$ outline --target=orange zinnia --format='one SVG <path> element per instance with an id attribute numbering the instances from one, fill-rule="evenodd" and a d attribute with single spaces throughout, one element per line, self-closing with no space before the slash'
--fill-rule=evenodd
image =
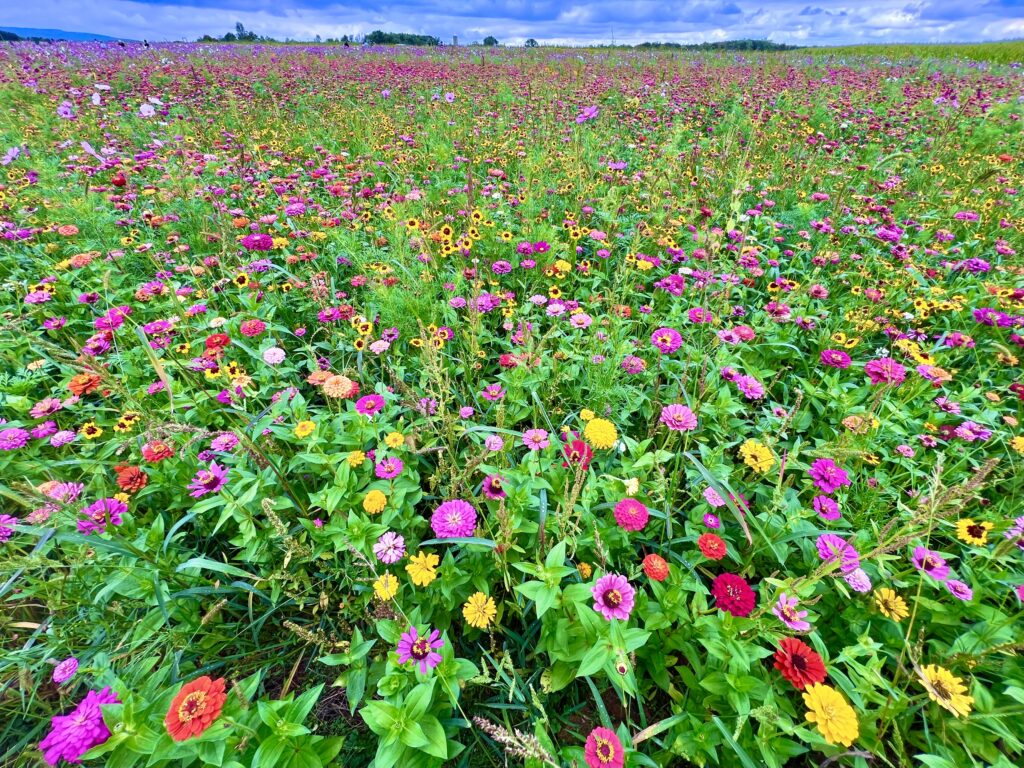
<path id="1" fill-rule="evenodd" d="M 183 741 L 203 734 L 220 714 L 226 700 L 225 682 L 223 678 L 213 680 L 207 676 L 203 676 L 184 685 L 172 701 L 164 721 L 168 732 L 175 741 Z"/>
<path id="2" fill-rule="evenodd" d="M 81 396 L 95 391 L 100 385 L 102 380 L 100 376 L 94 373 L 82 373 L 74 376 L 68 384 L 68 388 L 74 395 Z"/>

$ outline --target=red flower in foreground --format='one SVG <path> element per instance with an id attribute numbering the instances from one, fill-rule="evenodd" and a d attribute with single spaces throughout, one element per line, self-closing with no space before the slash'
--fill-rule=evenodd
<path id="1" fill-rule="evenodd" d="M 754 592 L 743 578 L 735 574 L 725 573 L 715 577 L 712 587 L 712 593 L 719 609 L 738 617 L 746 617 L 752 612 L 756 603 L 756 596 Z"/>
<path id="2" fill-rule="evenodd" d="M 647 555 L 644 559 L 642 565 L 644 572 L 650 579 L 660 582 L 665 580 L 669 575 L 669 569 L 668 564 L 661 556 L 652 553 Z"/>
<path id="3" fill-rule="evenodd" d="M 826 679 L 826 672 L 823 660 L 813 649 L 801 640 L 794 638 L 783 638 L 774 657 L 774 667 L 790 682 L 800 691 L 809 685 L 819 683 Z"/>
<path id="4" fill-rule="evenodd" d="M 134 493 L 139 491 L 146 487 L 148 481 L 148 477 L 142 468 L 136 466 L 120 465 L 115 466 L 116 481 L 120 489 L 125 492 Z"/>
<path id="5" fill-rule="evenodd" d="M 170 458 L 174 455 L 172 448 L 167 444 L 161 441 L 154 441 L 144 445 L 142 449 L 143 456 L 146 461 L 152 463 L 157 463 L 163 460 Z"/>
<path id="6" fill-rule="evenodd" d="M 230 342 L 230 338 L 227 334 L 221 333 L 215 333 L 208 337 L 205 342 L 206 349 L 219 349 L 227 346 Z"/>
<path id="7" fill-rule="evenodd" d="M 585 759 L 589 768 L 622 768 L 624 764 L 624 751 L 621 741 L 612 730 L 602 727 L 598 727 L 593 729 L 587 738 L 585 745 Z"/>
<path id="8" fill-rule="evenodd" d="M 588 444 L 581 440 L 576 439 L 568 442 L 563 446 L 563 451 L 566 458 L 562 466 L 567 468 L 571 465 L 579 465 L 583 471 L 588 469 L 593 456 L 593 450 Z"/>
<path id="9" fill-rule="evenodd" d="M 715 534 L 709 533 L 705 533 L 698 538 L 697 543 L 704 557 L 717 561 L 723 559 L 727 553 L 727 547 L 725 541 Z"/>
<path id="10" fill-rule="evenodd" d="M 220 714 L 226 700 L 225 683 L 223 678 L 213 680 L 207 676 L 203 676 L 183 686 L 171 703 L 164 722 L 168 732 L 175 741 L 182 741 L 198 736 L 208 729 L 213 722 Z"/>

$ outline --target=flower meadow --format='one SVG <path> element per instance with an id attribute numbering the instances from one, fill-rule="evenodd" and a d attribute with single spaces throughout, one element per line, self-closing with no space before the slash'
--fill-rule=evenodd
<path id="1" fill-rule="evenodd" d="M 1024 753 L 1024 205 L 1024 69 L 1008 64 L 793 53 L 751 56 L 610 50 L 515 50 L 15 43 L 0 50 L 0 643 L 0 756 L 5 765 L 305 767 L 328 766 L 904 766 L 1013 768 Z"/>

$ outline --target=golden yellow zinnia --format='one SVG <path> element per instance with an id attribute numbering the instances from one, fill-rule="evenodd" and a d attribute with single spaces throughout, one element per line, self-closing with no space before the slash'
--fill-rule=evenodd
<path id="1" fill-rule="evenodd" d="M 394 431 L 388 434 L 384 439 L 385 444 L 392 449 L 396 449 L 404 445 L 405 439 L 403 435 L 400 432 Z"/>
<path id="2" fill-rule="evenodd" d="M 496 616 L 496 606 L 493 599 L 481 592 L 477 592 L 468 599 L 462 609 L 463 615 L 468 624 L 479 629 L 485 629 Z"/>
<path id="3" fill-rule="evenodd" d="M 418 586 L 427 586 L 433 582 L 437 577 L 436 568 L 440 561 L 438 555 L 431 553 L 419 553 L 410 557 L 410 561 L 406 566 L 406 570 L 410 576 L 414 584 Z"/>
<path id="4" fill-rule="evenodd" d="M 398 579 L 389 572 L 386 572 L 376 580 L 373 586 L 376 597 L 383 601 L 387 601 L 394 597 L 398 589 Z"/>
<path id="5" fill-rule="evenodd" d="M 314 430 L 316 425 L 313 421 L 307 420 L 302 420 L 294 427 L 294 434 L 300 438 L 304 438 L 310 435 Z"/>
<path id="6" fill-rule="evenodd" d="M 757 440 L 752 439 L 748 439 L 739 447 L 739 452 L 745 464 L 755 471 L 762 474 L 766 473 L 775 465 L 775 457 L 769 448 Z"/>
<path id="7" fill-rule="evenodd" d="M 807 721 L 814 723 L 826 741 L 832 744 L 841 744 L 849 748 L 859 735 L 859 725 L 855 711 L 838 691 L 827 685 L 818 683 L 807 686 L 803 694 L 804 702 L 808 709 L 806 716 Z"/>
<path id="8" fill-rule="evenodd" d="M 370 514 L 374 514 L 382 512 L 387 503 L 387 498 L 383 492 L 377 489 L 371 489 L 364 498 L 362 505 L 364 510 Z"/>
<path id="9" fill-rule="evenodd" d="M 874 592 L 874 601 L 880 613 L 884 616 L 898 622 L 909 615 L 909 610 L 905 601 L 894 590 L 884 587 L 879 587 Z"/>
<path id="10" fill-rule="evenodd" d="M 617 430 L 613 423 L 603 418 L 594 418 L 588 422 L 584 430 L 584 439 L 595 448 L 600 449 L 607 449 L 612 447 L 618 438 Z"/>

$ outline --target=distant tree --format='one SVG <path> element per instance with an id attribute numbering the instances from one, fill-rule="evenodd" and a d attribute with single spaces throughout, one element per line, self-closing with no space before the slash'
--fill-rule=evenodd
<path id="1" fill-rule="evenodd" d="M 223 36 L 222 41 L 227 42 L 235 42 L 237 38 L 234 33 L 229 32 Z"/>
<path id="2" fill-rule="evenodd" d="M 496 46 L 500 43 L 495 37 L 491 36 L 486 36 L 483 41 L 483 45 L 490 47 Z"/>
<path id="3" fill-rule="evenodd" d="M 18 35 L 12 32 L 8 32 L 0 29 L 0 40 L 5 41 L 16 41 L 22 39 Z"/>
<path id="4" fill-rule="evenodd" d="M 350 42 L 350 37 L 346 34 L 342 36 L 341 41 L 341 42 L 346 44 Z"/>
<path id="5" fill-rule="evenodd" d="M 531 38 L 526 40 L 525 47 L 532 48 L 538 47 L 538 43 L 535 39 Z"/>
<path id="6" fill-rule="evenodd" d="M 318 33 L 316 36 L 315 34 L 314 42 L 319 44 L 320 43 L 322 42 L 321 37 Z"/>
<path id="7" fill-rule="evenodd" d="M 433 36 L 412 34 L 408 33 L 392 33 L 376 30 L 365 36 L 365 42 L 369 44 L 378 45 L 405 45 L 428 46 L 438 46 L 440 42 L 439 38 Z"/>

